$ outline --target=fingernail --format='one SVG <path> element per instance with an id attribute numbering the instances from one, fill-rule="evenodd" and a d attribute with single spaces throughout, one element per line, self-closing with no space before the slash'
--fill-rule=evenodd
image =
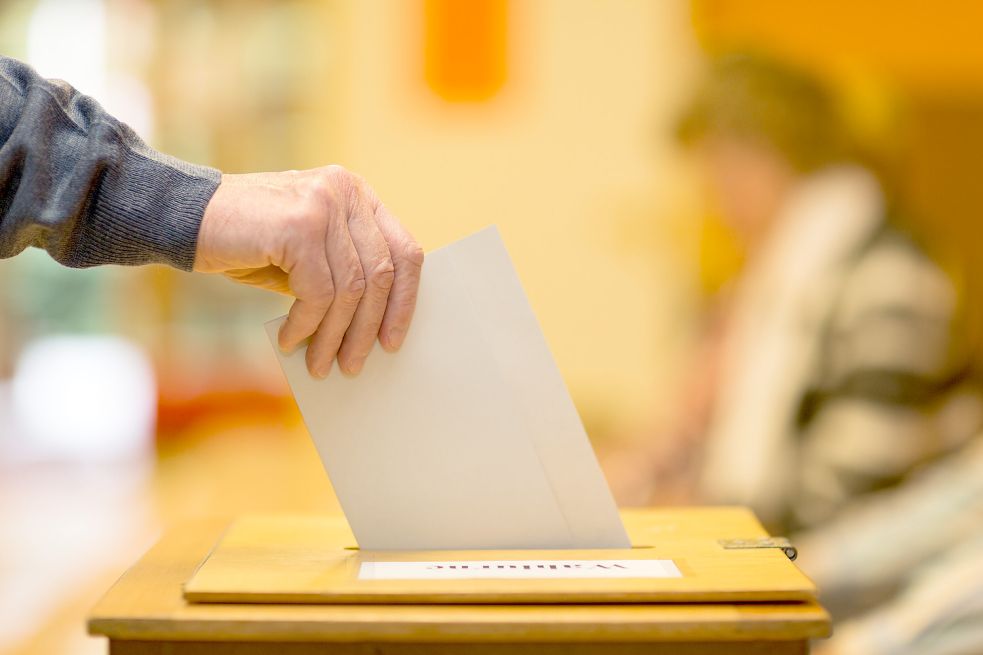
<path id="1" fill-rule="evenodd" d="M 356 357 L 351 359 L 346 367 L 346 372 L 350 375 L 355 375 L 360 372 L 363 366 L 366 357 Z"/>
<path id="2" fill-rule="evenodd" d="M 291 351 L 293 349 L 289 347 L 289 344 L 284 341 L 284 327 L 286 326 L 281 326 L 278 331 L 278 336 L 277 341 L 279 349 L 284 353 L 288 355 Z"/>
<path id="3" fill-rule="evenodd" d="M 319 379 L 325 379 L 329 374 L 332 367 L 333 362 L 329 362 L 326 366 L 324 365 L 316 366 L 311 372 L 312 377 Z"/>
<path id="4" fill-rule="evenodd" d="M 389 330 L 387 339 L 390 347 L 397 348 L 401 345 L 406 333 L 406 329 L 402 327 L 394 327 Z"/>

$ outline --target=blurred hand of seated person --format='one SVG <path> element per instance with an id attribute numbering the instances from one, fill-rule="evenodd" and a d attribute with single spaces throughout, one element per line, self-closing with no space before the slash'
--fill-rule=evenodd
<path id="1" fill-rule="evenodd" d="M 686 370 L 681 377 L 678 396 L 667 419 L 637 433 L 629 443 L 603 444 L 598 453 L 604 472 L 616 501 L 623 506 L 642 506 L 652 504 L 688 505 L 698 498 L 702 443 L 707 427 L 706 423 L 712 408 L 724 326 L 718 315 L 706 322 L 697 351 L 691 356 Z"/>
<path id="2" fill-rule="evenodd" d="M 40 247 L 65 266 L 166 264 L 182 270 L 224 274 L 238 281 L 297 297 L 279 336 L 280 347 L 291 350 L 310 337 L 306 363 L 313 376 L 324 377 L 336 358 L 343 372 L 357 374 L 377 337 L 384 349 L 395 350 L 402 344 L 414 310 L 423 257 L 420 247 L 361 179 L 336 165 L 308 171 L 224 176 L 215 169 L 186 163 L 150 149 L 129 127 L 107 114 L 95 100 L 83 95 L 62 81 L 42 79 L 29 65 L 0 56 L 0 257 L 10 257 L 29 247 Z"/>
<path id="3" fill-rule="evenodd" d="M 205 210 L 198 241 L 194 271 L 223 274 L 239 282 L 297 296 L 279 336 L 280 347 L 290 351 L 313 334 L 306 356 L 309 370 L 317 377 L 326 376 L 336 355 L 342 371 L 357 374 L 377 337 L 384 348 L 395 351 L 402 344 L 412 316 L 423 259 L 423 251 L 362 180 L 338 166 L 312 170 L 225 176 Z"/>

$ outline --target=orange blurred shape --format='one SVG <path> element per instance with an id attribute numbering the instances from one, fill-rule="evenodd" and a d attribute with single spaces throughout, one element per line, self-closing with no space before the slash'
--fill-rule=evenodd
<path id="1" fill-rule="evenodd" d="M 233 424 L 260 424 L 271 421 L 285 425 L 295 425 L 299 418 L 294 400 L 285 384 L 271 384 L 263 372 L 246 369 L 235 359 L 215 359 L 204 374 L 191 375 L 179 358 L 172 357 L 157 361 L 157 436 L 159 444 L 173 439 L 198 426 L 218 423 Z"/>
<path id="2" fill-rule="evenodd" d="M 507 76 L 507 38 L 508 0 L 425 0 L 425 39 L 424 48 L 425 76 L 427 83 L 436 94 L 449 101 L 470 102 L 487 100 L 496 94 L 504 84 Z"/>

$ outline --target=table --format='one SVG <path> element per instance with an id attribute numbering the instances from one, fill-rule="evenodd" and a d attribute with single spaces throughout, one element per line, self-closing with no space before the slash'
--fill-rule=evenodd
<path id="1" fill-rule="evenodd" d="M 182 584 L 189 579 L 225 529 L 229 521 L 196 521 L 175 527 L 118 581 L 92 611 L 88 625 L 90 634 L 108 636 L 110 655 L 258 655 L 263 652 L 284 655 L 471 655 L 585 655 L 592 652 L 614 655 L 802 654 L 808 652 L 809 640 L 830 635 L 830 616 L 814 601 L 775 603 L 718 603 L 607 605 L 343 605 L 189 604 L 182 597 Z M 668 520 L 715 529 L 714 509 L 652 510 L 652 520 Z"/>

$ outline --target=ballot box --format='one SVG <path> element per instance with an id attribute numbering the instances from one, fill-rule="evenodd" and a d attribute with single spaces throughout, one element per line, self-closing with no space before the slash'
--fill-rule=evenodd
<path id="1" fill-rule="evenodd" d="M 411 551 L 361 551 L 342 517 L 251 516 L 229 521 L 189 523 L 171 531 L 112 587 L 90 614 L 89 632 L 108 637 L 112 654 L 284 653 L 383 654 L 519 653 L 806 653 L 811 640 L 829 635 L 829 616 L 816 601 L 814 584 L 796 568 L 789 545 L 770 538 L 748 509 L 727 507 L 635 510 L 621 512 L 632 548 L 581 550 Z"/>

